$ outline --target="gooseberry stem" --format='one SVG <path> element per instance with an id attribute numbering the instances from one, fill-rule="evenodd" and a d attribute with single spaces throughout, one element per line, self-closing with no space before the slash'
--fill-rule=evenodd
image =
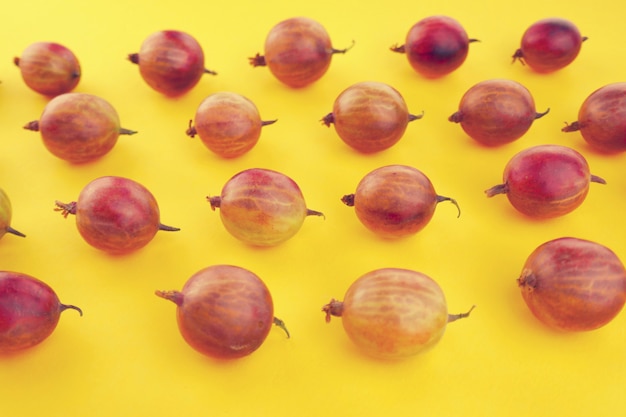
<path id="1" fill-rule="evenodd" d="M 9 226 L 7 226 L 5 230 L 6 233 L 8 233 L 21 237 L 26 237 L 26 235 Z"/>
<path id="2" fill-rule="evenodd" d="M 590 177 L 590 182 L 593 182 L 602 184 L 606 184 L 606 180 L 598 176 L 592 174 Z"/>
<path id="3" fill-rule="evenodd" d="M 137 131 L 127 129 L 123 128 L 120 128 L 119 130 L 119 134 L 122 135 L 132 135 L 138 133 Z"/>
<path id="4" fill-rule="evenodd" d="M 534 119 L 538 119 L 544 116 L 549 113 L 550 109 L 551 108 L 547 108 L 547 110 L 545 112 L 541 113 L 536 113 Z"/>
<path id="5" fill-rule="evenodd" d="M 470 314 L 476 306 L 474 304 L 468 311 L 464 313 L 454 314 L 449 314 L 448 317 L 448 323 L 450 323 L 456 321 L 456 320 L 469 317 Z"/>
<path id="6" fill-rule="evenodd" d="M 437 203 L 439 203 L 443 201 L 449 201 L 454 205 L 455 205 L 458 211 L 457 219 L 458 218 L 459 218 L 461 214 L 461 212 L 460 207 L 455 199 L 448 197 L 437 195 Z"/>
<path id="7" fill-rule="evenodd" d="M 72 309 L 78 311 L 81 317 L 82 315 L 83 317 L 83 311 L 79 307 L 72 305 L 70 305 L 60 304 L 60 311 L 62 312 L 68 309 Z"/>
<path id="8" fill-rule="evenodd" d="M 408 117 L 408 121 L 411 122 L 415 120 L 421 119 L 424 115 L 424 111 L 421 111 L 423 112 L 419 115 L 409 114 Z"/>
<path id="9" fill-rule="evenodd" d="M 331 299 L 329 303 L 322 307 L 322 312 L 326 313 L 325 320 L 328 324 L 331 320 L 331 316 L 341 317 L 343 313 L 343 302 L 335 299 Z"/>
<path id="10" fill-rule="evenodd" d="M 280 328 L 284 330 L 287 336 L 287 338 L 290 338 L 290 334 L 283 320 L 280 319 L 276 317 L 274 317 L 273 320 L 273 324 Z"/>
<path id="11" fill-rule="evenodd" d="M 183 304 L 184 296 L 182 292 L 173 290 L 174 291 L 164 291 L 156 290 L 155 293 L 158 297 L 171 301 L 177 305 L 177 306 L 181 306 Z"/>
<path id="12" fill-rule="evenodd" d="M 499 194 L 506 194 L 508 191 L 508 185 L 505 183 L 501 184 L 499 184 L 490 188 L 484 191 L 487 197 L 492 197 Z"/>
<path id="13" fill-rule="evenodd" d="M 159 222 L 158 229 L 158 230 L 165 231 L 180 231 L 180 228 L 164 225 L 160 223 Z"/>
<path id="14" fill-rule="evenodd" d="M 307 209 L 306 214 L 308 216 L 319 216 L 324 218 L 325 220 L 325 216 L 322 212 L 309 209 Z"/>
<path id="15" fill-rule="evenodd" d="M 68 218 L 66 217 L 70 214 L 76 215 L 76 202 L 64 203 L 63 203 L 59 201 L 55 201 L 56 206 L 54 210 L 56 211 L 60 211 L 64 218 Z"/>

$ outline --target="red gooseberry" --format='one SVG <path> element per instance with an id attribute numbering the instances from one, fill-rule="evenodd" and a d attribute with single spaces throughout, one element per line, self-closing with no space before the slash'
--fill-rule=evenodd
<path id="1" fill-rule="evenodd" d="M 127 178 L 114 176 L 103 176 L 95 179 L 88 183 L 81 191 L 76 201 L 69 203 L 56 202 L 56 210 L 61 211 L 65 218 L 70 214 L 75 215 L 77 229 L 84 240 L 94 248 L 113 254 L 125 254 L 140 249 L 149 243 L 158 231 L 178 231 L 178 228 L 164 225 L 160 223 L 160 212 L 156 200 L 150 191 L 138 182 Z"/>
<path id="2" fill-rule="evenodd" d="M 565 126 L 561 131 L 568 132 L 580 131 L 583 138 L 588 144 L 597 150 L 609 153 L 626 151 L 626 82 L 619 82 L 606 85 L 596 90 L 586 98 L 579 110 L 578 120 Z"/>
<path id="3" fill-rule="evenodd" d="M 293 17 L 277 23 L 268 33 L 265 42 L 264 51 L 265 55 L 257 54 L 249 59 L 250 64 L 255 67 L 262 66 L 267 66 L 275 78 L 292 88 L 300 88 L 311 84 L 319 79 L 328 71 L 333 54 L 344 53 L 350 48 L 342 49 L 336 49 L 332 47 L 330 38 L 326 30 L 319 22 L 307 17 Z"/>
<path id="4" fill-rule="evenodd" d="M 279 172 L 267 169 L 257 168 L 252 168 L 240 172 L 227 181 L 219 196 L 206 197 L 213 210 L 219 208 L 221 221 L 226 229 L 231 235 L 245 243 L 256 246 L 273 246 L 281 243 L 293 237 L 300 229 L 306 217 L 312 215 L 323 217 L 323 213 L 308 209 L 299 186 L 289 177 Z"/>
<path id="5" fill-rule="evenodd" d="M 414 234 L 423 229 L 431 219 L 438 203 L 444 201 L 450 201 L 458 208 L 458 204 L 454 199 L 437 195 L 431 182 L 426 175 L 417 169 L 406 165 L 388 165 L 371 171 L 361 179 L 354 194 L 345 195 L 342 200 L 346 205 L 354 207 L 357 217 L 364 226 L 378 235 L 388 238 L 402 237 Z"/>
<path id="6" fill-rule="evenodd" d="M 91 94 L 71 92 L 59 95 L 50 100 L 45 107 L 39 120 L 30 122 L 23 127 L 28 130 L 40 132 L 44 145 L 50 153 L 61 159 L 76 164 L 90 162 L 100 158 L 112 150 L 120 135 L 131 135 L 138 132 L 120 127 L 119 117 L 114 107 L 104 99 Z"/>
<path id="7" fill-rule="evenodd" d="M 396 89 L 385 83 L 368 81 L 354 84 L 347 88 L 335 99 L 332 112 L 323 117 L 321 122 L 327 126 L 333 124 L 338 135 L 343 142 L 359 152 L 366 153 L 378 152 L 389 148 L 398 142 L 405 133 L 408 123 L 423 116 L 410 114 L 404 99 Z"/>
<path id="8" fill-rule="evenodd" d="M 188 279 L 181 291 L 156 291 L 157 296 L 174 302 L 177 306 L 176 314 L 179 331 L 187 344 L 202 354 L 219 359 L 235 359 L 249 355 L 258 349 L 267 337 L 273 324 L 282 328 L 290 336 L 283 321 L 275 317 L 271 294 L 264 282 L 255 274 L 248 270 L 237 266 L 227 265 L 215 265 L 200 270 Z"/>
<path id="9" fill-rule="evenodd" d="M 20 57 L 14 57 L 14 64 L 19 67 L 23 80 L 28 87 L 41 94 L 49 96 L 54 96 L 69 92 L 75 88 L 79 82 L 81 77 L 81 68 L 78 59 L 71 50 L 60 44 L 52 42 L 35 42 L 27 47 L 22 53 Z"/>
<path id="10" fill-rule="evenodd" d="M 466 32 L 459 22 L 448 16 L 435 15 L 422 19 L 412 26 L 406 37 L 405 45 L 391 47 L 392 51 L 406 54 L 410 64 L 415 71 L 428 78 L 437 78 L 448 74 L 460 67 L 467 58 L 470 43 L 478 41 L 474 39 L 469 39 Z"/>
<path id="11" fill-rule="evenodd" d="M 605 246 L 595 242 L 571 237 L 563 237 L 546 242 L 535 249 L 527 258 L 517 282 L 525 303 L 536 318 L 546 325 L 556 330 L 573 332 L 594 330 L 608 324 L 622 309 L 626 300 L 626 271 L 622 263 L 614 252 Z"/>
<path id="12" fill-rule="evenodd" d="M 591 174 L 586 159 L 576 150 L 561 145 L 538 145 L 526 149 L 518 153 L 511 158 L 505 167 L 503 175 L 504 182 L 485 191 L 486 195 L 490 197 L 500 194 L 505 194 L 514 208 L 528 216 L 538 218 L 547 218 L 561 216 L 571 212 L 581 205 L 588 193 L 591 182 L 605 184 L 606 180 Z"/>
<path id="13" fill-rule="evenodd" d="M 196 39 L 187 33 L 175 30 L 163 30 L 149 35 L 143 42 L 138 53 L 129 54 L 128 58 L 133 64 L 138 64 L 141 76 L 148 85 L 156 91 L 168 96 L 178 96 L 187 92 L 195 86 L 204 74 L 217 75 L 214 71 L 209 70 L 204 67 L 204 52 Z"/>
<path id="14" fill-rule="evenodd" d="M 82 310 L 76 306 L 63 304 L 59 300 L 58 296 L 49 285 L 38 279 L 22 273 L 6 271 L 0 271 L 0 354 L 6 354 L 21 351 L 37 345 L 49 337 L 57 326 L 61 313 L 66 310 L 71 309 L 78 311 L 82 317 Z"/>
<path id="15" fill-rule="evenodd" d="M 529 66 L 534 70 L 540 73 L 546 73 L 558 70 L 567 66 L 578 56 L 582 44 L 588 37 L 582 37 L 577 27 L 570 21 L 560 18 L 548 18 L 537 21 L 527 28 L 522 37 L 520 48 L 516 50 L 513 56 L 513 62 L 518 61 Z"/>
<path id="16" fill-rule="evenodd" d="M 0 189 L 0 239 L 7 233 L 22 237 L 26 236 L 12 227 L 11 228 L 12 210 L 12 206 L 7 194 L 3 189 Z"/>
<path id="17" fill-rule="evenodd" d="M 454 315 L 448 314 L 446 299 L 440 286 L 430 277 L 420 272 L 398 268 L 382 268 L 364 274 L 350 285 L 342 301 L 333 299 L 321 309 L 326 315 L 327 322 L 334 316 L 341 317 L 344 330 L 357 347 L 370 356 L 383 359 L 402 359 L 425 351 L 439 342 L 443 335 L 447 324 L 461 318 L 468 317 L 471 311 Z"/>
<path id="18" fill-rule="evenodd" d="M 515 81 L 506 79 L 490 79 L 476 84 L 466 91 L 459 104 L 459 110 L 449 117 L 449 121 L 459 123 L 466 134 L 481 144 L 488 146 L 496 146 L 511 142 L 523 136 L 529 129 L 533 121 L 547 114 L 549 109 L 542 113 L 536 113 L 535 104 L 532 96 L 526 87 Z"/>
<path id="19" fill-rule="evenodd" d="M 225 158 L 233 158 L 243 155 L 254 147 L 260 138 L 262 127 L 276 122 L 276 120 L 265 121 L 261 120 L 258 109 L 252 101 L 242 95 L 231 92 L 219 92 L 210 95 L 201 102 L 195 114 L 195 126 L 191 121 L 187 132 L 188 136 L 193 137 L 197 134 L 205 146 L 214 153 Z"/>

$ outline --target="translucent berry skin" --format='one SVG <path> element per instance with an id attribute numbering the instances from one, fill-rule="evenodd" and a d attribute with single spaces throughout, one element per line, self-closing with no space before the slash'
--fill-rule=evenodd
<path id="1" fill-rule="evenodd" d="M 200 45 L 195 38 L 184 32 L 173 30 L 164 30 L 152 34 L 145 39 L 140 48 L 139 53 L 129 55 L 130 61 L 139 65 L 140 74 L 146 83 L 156 91 L 168 96 L 180 96 L 193 88 L 205 73 L 214 73 L 205 69 L 204 65 L 204 53 Z"/>
<path id="2" fill-rule="evenodd" d="M 610 249 L 596 242 L 570 237 L 563 237 L 546 242 L 535 249 L 527 258 L 517 282 L 523 299 L 534 316 L 544 324 L 555 330 L 566 332 L 590 331 L 606 325 L 618 315 L 626 302 L 626 270 L 617 255 Z"/>
<path id="3" fill-rule="evenodd" d="M 434 214 L 437 204 L 442 201 L 452 201 L 456 206 L 456 201 L 450 198 L 438 196 L 431 182 L 425 174 L 413 167 L 404 165 L 389 165 L 375 169 L 363 177 L 357 186 L 355 193 L 344 196 L 342 200 L 347 206 L 354 206 L 357 217 L 365 227 L 380 236 L 387 238 L 398 238 L 412 235 L 423 229 L 430 221 Z"/>
<path id="4" fill-rule="evenodd" d="M 72 91 L 79 83 L 81 76 L 81 69 L 79 61 L 73 52 L 66 47 L 57 43 L 49 42 L 37 42 L 30 45 L 22 52 L 21 56 L 14 59 L 14 63 L 19 67 L 22 77 L 26 85 L 33 90 L 41 94 L 48 96 L 55 96 Z"/>
<path id="5" fill-rule="evenodd" d="M 119 115 L 113 106 L 103 98 L 90 94 L 74 92 L 57 95 L 47 103 L 38 121 L 31 122 L 23 127 L 26 129 L 40 132 L 44 145 L 48 151 L 57 157 L 71 163 L 78 164 L 95 161 L 110 152 L 114 147 L 120 135 L 131 135 L 137 132 L 120 127 Z"/>
<path id="6" fill-rule="evenodd" d="M 582 204 L 588 193 L 591 182 L 604 184 L 605 180 L 590 173 L 589 165 L 583 156 L 575 150 L 564 146 L 556 145 L 538 145 L 526 149 L 518 153 L 511 158 L 505 167 L 503 175 L 504 183 L 486 190 L 487 197 L 491 197 L 498 194 L 505 194 L 513 207 L 527 216 L 537 218 L 551 218 L 565 215 L 573 211 Z"/>
<path id="7" fill-rule="evenodd" d="M 340 316 L 345 332 L 358 348 L 370 356 L 383 359 L 403 359 L 425 351 L 437 344 L 444 334 L 449 318 L 446 300 L 441 287 L 431 278 L 420 272 L 397 268 L 382 268 L 364 274 L 352 283 L 341 302 L 334 300 L 323 308 L 329 321 L 331 315 Z"/>
<path id="8" fill-rule="evenodd" d="M 47 339 L 53 332 L 57 326 L 61 312 L 69 308 L 82 312 L 78 307 L 61 304 L 57 295 L 49 285 L 31 276 L 21 273 L 5 271 L 0 271 L 0 355 L 24 350 L 35 346 Z"/>
<path id="9" fill-rule="evenodd" d="M 280 22 L 273 27 L 267 35 L 264 48 L 264 57 L 259 54 L 249 59 L 252 66 L 267 66 L 276 79 L 288 86 L 294 88 L 301 88 L 311 84 L 320 79 L 327 71 L 330 65 L 333 53 L 345 53 L 347 49 L 339 50 L 333 48 L 329 35 L 326 30 L 318 21 L 305 17 L 294 17 Z"/>
<path id="10" fill-rule="evenodd" d="M 322 119 L 323 123 L 329 126 L 333 124 L 338 135 L 345 144 L 362 153 L 373 153 L 385 150 L 396 144 L 405 133 L 408 123 L 421 117 L 410 114 L 405 100 L 397 90 L 386 83 L 367 81 L 353 84 L 338 95 L 333 104 L 333 111 Z"/>
<path id="11" fill-rule="evenodd" d="M 469 39 L 466 32 L 459 22 L 449 16 L 430 16 L 416 23 L 408 32 L 404 46 L 391 49 L 397 52 L 405 52 L 410 64 L 415 71 L 428 78 L 437 78 L 449 74 L 461 66 L 467 58 L 470 43 L 476 40 Z"/>
<path id="12" fill-rule="evenodd" d="M 252 168 L 240 172 L 227 181 L 222 190 L 220 196 L 207 197 L 213 210 L 219 208 L 221 221 L 228 232 L 242 242 L 255 246 L 275 246 L 293 237 L 300 229 L 306 217 L 310 215 L 322 216 L 322 213 L 307 209 L 303 195 L 298 185 L 289 177 L 279 172 L 267 169 L 257 168 Z"/>
<path id="13" fill-rule="evenodd" d="M 579 131 L 585 141 L 591 146 L 597 150 L 608 153 L 626 152 L 626 82 L 619 82 L 606 85 L 596 90 L 586 98 L 579 110 L 578 120 L 564 127 L 561 131 L 568 132 Z"/>
<path id="14" fill-rule="evenodd" d="M 228 92 L 219 92 L 210 95 L 203 100 L 198 107 L 195 115 L 194 124 L 186 133 L 190 136 L 198 135 L 205 146 L 214 153 L 224 158 L 236 158 L 250 151 L 256 144 L 260 138 L 262 127 L 275 121 L 262 121 L 256 106 L 251 100 L 236 93 Z"/>
<path id="15" fill-rule="evenodd" d="M 459 110 L 449 117 L 449 121 L 459 123 L 466 134 L 481 144 L 488 146 L 499 146 L 516 140 L 523 136 L 530 128 L 534 120 L 539 118 L 548 113 L 549 109 L 543 113 L 536 113 L 534 100 L 528 89 L 516 81 L 505 79 L 491 79 L 477 83 L 465 92 L 459 104 Z"/>
<path id="16" fill-rule="evenodd" d="M 271 294 L 264 282 L 252 272 L 240 267 L 228 265 L 216 265 L 202 269 L 189 278 L 181 291 L 157 291 L 157 295 L 177 304 L 177 321 L 179 330 L 186 343 L 202 354 L 219 359 L 237 359 L 251 354 L 261 346 L 274 323 L 274 309 Z"/>
<path id="17" fill-rule="evenodd" d="M 582 37 L 577 27 L 570 21 L 559 18 L 550 18 L 541 20 L 531 25 L 524 33 L 521 42 L 521 46 L 513 56 L 514 60 L 519 60 L 527 65 L 537 72 L 542 73 L 549 73 L 563 68 L 573 62 L 578 55 L 582 44 L 587 38 Z"/>
<path id="18" fill-rule="evenodd" d="M 58 210 L 63 211 L 64 215 L 73 214 L 76 218 L 76 226 L 83 239 L 94 248 L 116 255 L 126 254 L 137 250 L 147 245 L 159 230 L 174 231 L 179 229 L 160 224 L 160 211 L 156 200 L 152 193 L 145 187 L 137 182 L 127 178 L 114 176 L 103 176 L 95 179 L 86 185 L 81 191 L 76 202 L 65 204 L 57 202 Z"/>

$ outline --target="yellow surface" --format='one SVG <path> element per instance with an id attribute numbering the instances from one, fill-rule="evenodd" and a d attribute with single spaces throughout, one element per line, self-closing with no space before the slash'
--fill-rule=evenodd
<path id="1" fill-rule="evenodd" d="M 625 414 L 626 358 L 626 311 L 601 330 L 582 334 L 557 334 L 538 323 L 524 305 L 515 281 L 527 256 L 540 243 L 566 235 L 590 239 L 608 246 L 626 261 L 623 218 L 626 154 L 607 156 L 592 151 L 577 133 L 561 133 L 564 123 L 576 120 L 580 104 L 595 88 L 625 79 L 623 4 L 617 1 L 576 2 L 402 1 L 248 1 L 244 2 L 56 1 L 34 0 L 4 4 L 0 29 L 0 185 L 10 195 L 14 210 L 13 226 L 28 235 L 25 239 L 7 235 L 0 242 L 0 268 L 31 274 L 51 284 L 63 302 L 81 306 L 84 316 L 65 311 L 54 334 L 41 345 L 22 354 L 0 359 L 0 400 L 3 416 L 84 416 L 460 416 L 616 416 Z M 403 267 L 422 271 L 441 283 L 452 313 L 478 305 L 470 318 L 450 325 L 441 342 L 428 353 L 400 362 L 382 362 L 362 355 L 347 338 L 338 318 L 326 325 L 321 308 L 332 297 L 340 298 L 359 275 L 378 267 Z M 265 281 L 274 297 L 276 315 L 286 321 L 293 338 L 274 328 L 260 350 L 241 360 L 222 362 L 201 356 L 186 345 L 176 327 L 174 305 L 156 297 L 153 290 L 180 289 L 188 277 L 202 267 L 226 262 L 251 269 Z M 124 126 L 140 133 L 121 138 L 112 152 L 92 165 L 72 166 L 46 152 L 37 133 L 21 129 L 24 124 L 38 118 L 47 100 L 25 87 L 11 60 L 33 41 L 58 41 L 77 53 L 84 75 L 76 91 L 98 94 L 117 108 Z M 74 200 L 84 185 L 100 175 L 124 175 L 145 184 L 159 201 L 163 223 L 182 228 L 178 233 L 160 233 L 145 249 L 128 256 L 110 257 L 88 246 L 80 237 L 73 222 L 53 210 L 54 200 Z M 261 250 L 247 247 L 228 235 L 204 197 L 217 194 L 232 175 L 249 167 L 273 168 L 290 176 L 301 186 L 309 208 L 325 212 L 327 218 L 310 217 L 295 237 L 279 247 Z M 546 143 L 569 145 L 586 155 L 593 173 L 607 179 L 606 187 L 594 183 L 585 203 L 575 212 L 556 220 L 534 221 L 515 213 L 504 196 L 487 199 L 482 191 L 500 182 L 503 166 L 513 154 L 529 146 Z M 398 241 L 383 241 L 365 230 L 341 200 L 369 170 L 391 163 L 414 165 L 430 177 L 438 193 L 458 199 L 462 215 L 450 204 L 440 204 L 431 223 L 418 235 Z M 347 86 L 366 79 L 389 83 L 403 94 L 411 111 L 425 117 L 410 124 L 403 139 L 392 149 L 368 157 L 352 151 L 318 121 L 331 110 L 334 98 Z M 520 141 L 494 149 L 481 148 L 446 118 L 455 111 L 462 94 L 476 82 L 495 77 L 515 79 L 530 88 L 539 111 L 552 108 Z M 290 90 L 271 77 L 268 68 L 251 68 L 246 59 L 263 50 L 264 36 L 276 22 L 297 15 L 310 16 L 325 25 L 337 49 L 356 44 L 347 54 L 335 56 L 327 75 L 307 89 Z M 225 90 L 241 93 L 257 104 L 263 118 L 280 120 L 265 128 L 256 149 L 236 160 L 221 160 L 184 132 L 199 103 L 207 94 Z M 197 38 L 206 53 L 206 66 L 220 75 L 204 77 L 194 90 L 179 99 L 168 99 L 149 89 L 127 58 L 152 31 L 182 29 Z M 389 51 L 416 21 L 433 13 L 454 16 L 479 43 L 471 44 L 468 59 L 459 70 L 440 80 L 427 80 L 414 73 L 403 56 Z M 510 60 L 527 25 L 549 15 L 571 19 L 588 39 L 575 63 L 552 75 L 539 75 Z"/>

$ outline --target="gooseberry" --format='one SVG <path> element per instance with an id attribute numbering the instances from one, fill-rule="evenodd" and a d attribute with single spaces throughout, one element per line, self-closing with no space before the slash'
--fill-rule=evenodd
<path id="1" fill-rule="evenodd" d="M 268 288 L 258 276 L 247 269 L 230 265 L 215 265 L 200 270 L 188 279 L 181 291 L 156 291 L 157 296 L 174 302 L 177 306 L 177 321 L 179 330 L 184 340 L 197 351 L 205 355 L 221 359 L 234 359 L 246 356 L 257 350 L 267 337 L 273 324 L 282 328 L 289 335 L 283 321 L 275 317 L 272 298 Z"/>
<path id="2" fill-rule="evenodd" d="M 219 208 L 221 221 L 228 232 L 236 238 L 245 243 L 256 246 L 273 246 L 281 243 L 293 237 L 300 229 L 306 217 L 311 215 L 324 216 L 321 212 L 308 209 L 301 191 L 296 182 L 284 174 L 273 170 L 258 168 L 252 168 L 240 172 L 227 181 L 222 190 L 220 195 L 207 197 L 213 210 Z"/>
<path id="3" fill-rule="evenodd" d="M 205 63 L 204 52 L 196 39 L 187 33 L 175 30 L 162 30 L 149 35 L 143 42 L 138 53 L 129 54 L 128 58 L 133 64 L 138 64 L 141 76 L 146 83 L 156 91 L 168 96 L 178 96 L 187 92 L 195 86 L 204 74 L 217 74 L 213 71 L 204 68 Z"/>
<path id="4" fill-rule="evenodd" d="M 45 107 L 39 120 L 30 122 L 23 127 L 28 130 L 40 132 L 45 147 L 54 155 L 59 158 L 75 164 L 94 161 L 111 151 L 117 142 L 119 135 L 131 135 L 137 132 L 121 128 L 119 117 L 114 107 L 104 99 L 91 94 L 74 92 L 59 95 L 50 100 Z"/>
<path id="5" fill-rule="evenodd" d="M 191 137 L 199 136 L 203 144 L 211 151 L 224 158 L 233 158 L 243 155 L 255 146 L 261 134 L 261 127 L 272 124 L 277 120 L 265 121 L 261 120 L 258 109 L 252 101 L 242 95 L 231 92 L 219 92 L 210 95 L 203 100 L 197 109 L 195 117 L 195 126 L 191 121 L 186 134 Z"/>
<path id="6" fill-rule="evenodd" d="M 459 104 L 459 110 L 449 117 L 449 121 L 459 123 L 466 134 L 481 144 L 488 146 L 496 146 L 511 142 L 523 136 L 529 129 L 534 120 L 542 117 L 548 113 L 549 109 L 542 113 L 536 113 L 535 104 L 532 96 L 526 87 L 515 81 L 506 79 L 490 79 L 476 84 L 466 91 Z"/>
<path id="7" fill-rule="evenodd" d="M 332 112 L 323 117 L 321 122 L 329 127 L 333 124 L 338 135 L 347 145 L 362 153 L 374 153 L 390 148 L 402 138 L 409 122 L 420 119 L 423 115 L 413 115 L 409 113 L 406 102 L 402 96 L 396 89 L 385 83 L 368 81 L 354 84 L 346 89 L 335 99 Z"/>
<path id="8" fill-rule="evenodd" d="M 412 26 L 407 35 L 405 44 L 400 46 L 396 45 L 390 48 L 393 52 L 406 53 L 409 63 L 415 71 L 429 78 L 437 78 L 448 74 L 460 67 L 466 59 L 470 43 L 478 41 L 474 39 L 469 39 L 466 32 L 459 22 L 450 17 L 437 15 L 422 19 Z"/>
<path id="9" fill-rule="evenodd" d="M 0 239 L 7 233 L 22 237 L 26 237 L 24 234 L 11 227 L 12 211 L 12 206 L 9 197 L 3 189 L 0 189 Z"/>
<path id="10" fill-rule="evenodd" d="M 138 182 L 127 178 L 114 176 L 105 176 L 94 179 L 81 190 L 77 200 L 69 203 L 56 202 L 56 210 L 61 212 L 65 218 L 70 214 L 75 215 L 77 229 L 84 240 L 94 248 L 113 254 L 125 254 L 140 249 L 149 243 L 158 231 L 178 231 L 178 228 L 164 225 L 160 223 L 160 212 L 155 198 L 149 190 Z"/>
<path id="11" fill-rule="evenodd" d="M 22 53 L 20 57 L 14 57 L 14 64 L 19 67 L 22 78 L 26 85 L 33 90 L 41 94 L 49 96 L 54 96 L 69 92 L 75 88 L 79 82 L 81 77 L 81 68 L 78 60 L 74 53 L 66 47 L 60 44 L 52 42 L 35 42 L 27 47 Z"/>
<path id="12" fill-rule="evenodd" d="M 264 48 L 265 55 L 257 54 L 249 59 L 250 64 L 255 67 L 262 66 L 267 66 L 275 78 L 292 88 L 300 88 L 311 84 L 319 79 L 328 71 L 333 54 L 344 53 L 350 48 L 336 49 L 332 47 L 330 38 L 326 30 L 319 22 L 307 17 L 293 17 L 280 22 L 273 27 L 267 35 Z"/>
<path id="13" fill-rule="evenodd" d="M 527 258 L 517 282 L 524 301 L 534 316 L 546 325 L 556 330 L 573 332 L 594 330 L 607 324 L 620 312 L 626 300 L 626 270 L 616 254 L 605 246 L 595 242 L 571 237 L 563 237 L 546 242 L 535 249 Z"/>
<path id="14" fill-rule="evenodd" d="M 389 238 L 403 237 L 414 234 L 423 229 L 431 219 L 438 203 L 444 201 L 450 201 L 458 208 L 458 204 L 454 199 L 437 195 L 431 182 L 426 175 L 417 169 L 406 165 L 389 165 L 375 169 L 363 177 L 357 186 L 355 193 L 343 196 L 342 200 L 346 205 L 354 207 L 357 217 L 364 226 L 378 235 Z"/>
<path id="15" fill-rule="evenodd" d="M 561 131 L 568 132 L 579 131 L 585 141 L 595 149 L 605 152 L 621 152 L 626 150 L 626 82 L 619 82 L 606 85 L 596 90 L 586 98 L 579 110 L 578 120 L 565 126 Z"/>
<path id="16" fill-rule="evenodd" d="M 6 271 L 0 271 L 0 354 L 6 354 L 27 349 L 39 344 L 50 336 L 57 326 L 61 313 L 66 310 L 71 309 L 78 311 L 82 317 L 82 310 L 75 306 L 60 303 L 58 296 L 49 285 L 38 279 L 22 273 Z"/>
<path id="17" fill-rule="evenodd" d="M 442 289 L 432 278 L 420 272 L 398 268 L 384 268 L 371 271 L 363 275 L 351 284 L 342 301 L 333 299 L 322 308 L 328 323 L 332 316 L 341 317 L 344 330 L 355 345 L 365 353 L 373 357 L 385 359 L 402 359 L 425 351 L 439 342 L 443 335 L 447 324 L 461 318 L 469 317 L 471 310 L 465 313 L 452 315 L 448 313 L 446 300 Z"/>
<path id="18" fill-rule="evenodd" d="M 528 216 L 538 218 L 547 218 L 561 216 L 571 212 L 582 204 L 588 193 L 590 182 L 605 184 L 605 180 L 590 173 L 589 166 L 585 158 L 575 150 L 561 145 L 538 145 L 526 149 L 513 156 L 506 165 L 503 174 L 504 182 L 485 191 L 486 195 L 490 197 L 500 194 L 505 194 L 515 209 Z"/>
<path id="19" fill-rule="evenodd" d="M 588 38 L 582 36 L 576 26 L 570 21 L 560 18 L 548 18 L 537 21 L 527 28 L 522 37 L 520 48 L 516 50 L 513 56 L 513 62 L 518 61 L 529 66 L 534 70 L 541 73 L 546 73 L 558 70 L 567 66 L 578 56 L 582 43 Z"/>

